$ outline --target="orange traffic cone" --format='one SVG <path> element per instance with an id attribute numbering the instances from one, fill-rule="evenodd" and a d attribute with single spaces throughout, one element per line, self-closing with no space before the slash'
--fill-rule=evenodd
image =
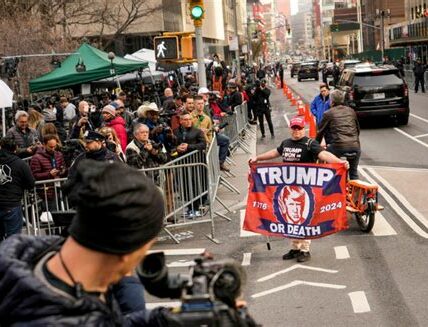
<path id="1" fill-rule="evenodd" d="M 307 104 L 305 106 L 305 122 L 308 123 L 309 123 L 310 119 L 311 112 L 310 110 L 310 106 L 311 105 Z"/>
<path id="2" fill-rule="evenodd" d="M 302 101 L 300 100 L 299 99 L 297 107 L 299 117 L 300 116 L 305 116 L 305 107 Z"/>
<path id="3" fill-rule="evenodd" d="M 291 99 L 291 104 L 292 106 L 296 106 L 297 102 L 296 101 L 296 97 L 295 99 L 293 93 Z"/>
<path id="4" fill-rule="evenodd" d="M 287 92 L 287 97 L 290 101 L 292 97 L 292 93 L 290 89 L 288 89 Z"/>
<path id="5" fill-rule="evenodd" d="M 314 116 L 311 113 L 309 123 L 309 137 L 311 138 L 315 138 L 317 133 L 316 121 Z"/>

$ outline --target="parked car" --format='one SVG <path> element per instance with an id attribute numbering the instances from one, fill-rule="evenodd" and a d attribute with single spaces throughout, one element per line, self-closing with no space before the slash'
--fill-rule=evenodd
<path id="1" fill-rule="evenodd" d="M 314 62 L 306 62 L 308 63 L 303 63 L 301 64 L 297 74 L 298 76 L 298 80 L 299 82 L 304 79 L 309 79 L 314 78 L 317 82 L 319 79 L 318 63 Z"/>
<path id="2" fill-rule="evenodd" d="M 391 65 L 378 66 L 371 64 L 359 64 L 355 66 L 356 67 L 344 69 L 338 84 L 337 88 L 345 92 L 345 100 L 346 104 L 355 110 L 359 119 L 381 116 L 391 116 L 396 119 L 397 125 L 407 125 L 409 118 L 409 96 L 408 87 L 405 81 L 401 76 L 398 69 Z"/>
<path id="3" fill-rule="evenodd" d="M 299 62 L 295 62 L 291 64 L 290 73 L 290 77 L 293 78 L 297 73 L 300 67 L 301 63 Z"/>

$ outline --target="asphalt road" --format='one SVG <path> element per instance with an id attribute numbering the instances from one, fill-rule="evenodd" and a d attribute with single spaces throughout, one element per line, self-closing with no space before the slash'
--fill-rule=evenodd
<path id="1" fill-rule="evenodd" d="M 428 97 L 411 93 L 411 117 L 408 126 L 396 127 L 386 119 L 379 119 L 375 122 L 364 124 L 361 134 L 362 154 L 360 165 L 360 178 L 379 184 L 381 196 L 380 201 L 386 209 L 376 216 L 376 225 L 370 234 L 361 233 L 353 217 L 349 217 L 350 228 L 346 231 L 313 241 L 311 248 L 312 258 L 309 262 L 299 265 L 294 261 L 283 261 L 280 256 L 288 250 L 288 240 L 271 239 L 272 250 L 267 250 L 265 237 L 243 232 L 240 227 L 240 219 L 244 212 L 247 187 L 246 179 L 248 154 L 238 151 L 234 158 L 236 165 L 231 167 L 236 177 L 226 178 L 242 192 L 236 195 L 223 187 L 219 188 L 219 195 L 231 212 L 223 210 L 232 221 L 215 218 L 216 236 L 221 243 L 216 245 L 204 236 L 210 231 L 207 224 L 194 225 L 175 230 L 182 243 L 176 244 L 163 235 L 154 250 L 165 249 L 178 251 L 166 253 L 171 272 L 185 272 L 195 254 L 208 249 L 218 258 L 231 257 L 243 264 L 248 277 L 243 292 L 251 313 L 257 321 L 266 326 L 426 326 L 428 319 L 427 301 L 428 293 L 428 206 L 426 187 L 428 180 L 428 112 L 426 104 Z M 296 111 L 285 98 L 280 90 L 274 90 L 271 98 L 276 138 L 260 139 L 260 132 L 248 141 L 253 152 L 261 153 L 277 146 L 284 138 L 289 137 L 286 122 Z M 290 79 L 286 71 L 287 84 L 307 102 L 317 94 L 318 83 L 314 81 L 299 82 Z M 151 307 L 162 304 L 163 300 L 147 297 Z"/>

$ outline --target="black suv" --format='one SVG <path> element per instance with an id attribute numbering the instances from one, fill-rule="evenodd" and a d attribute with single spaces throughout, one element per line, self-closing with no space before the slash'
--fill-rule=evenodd
<path id="1" fill-rule="evenodd" d="M 290 77 L 293 78 L 295 74 L 296 75 L 299 70 L 301 63 L 299 62 L 300 63 L 294 62 L 296 63 L 292 63 L 290 70 Z"/>
<path id="2" fill-rule="evenodd" d="M 388 65 L 380 66 L 364 64 L 360 64 L 352 68 L 344 69 L 341 76 L 337 88 L 345 92 L 345 103 L 356 111 L 357 115 L 360 119 L 372 116 L 390 116 L 394 117 L 399 125 L 407 125 L 409 117 L 409 107 L 408 86 L 402 77 L 396 67 Z"/>
<path id="3" fill-rule="evenodd" d="M 297 78 L 299 82 L 303 79 L 308 79 L 313 78 L 317 81 L 319 80 L 318 63 L 314 62 L 306 62 L 308 63 L 303 63 L 301 64 L 297 74 L 298 78 Z"/>

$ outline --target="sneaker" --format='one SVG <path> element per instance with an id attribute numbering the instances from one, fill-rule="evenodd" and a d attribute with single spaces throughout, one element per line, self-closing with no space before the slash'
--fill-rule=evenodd
<path id="1" fill-rule="evenodd" d="M 299 255 L 297 257 L 297 262 L 305 262 L 310 260 L 311 256 L 310 252 L 306 252 L 300 251 Z"/>
<path id="2" fill-rule="evenodd" d="M 293 249 L 291 250 L 287 253 L 282 256 L 282 259 L 285 260 L 290 260 L 298 257 L 301 252 L 300 250 Z"/>
<path id="3" fill-rule="evenodd" d="M 251 125 L 257 125 L 257 121 L 253 120 L 250 120 L 249 123 Z"/>

